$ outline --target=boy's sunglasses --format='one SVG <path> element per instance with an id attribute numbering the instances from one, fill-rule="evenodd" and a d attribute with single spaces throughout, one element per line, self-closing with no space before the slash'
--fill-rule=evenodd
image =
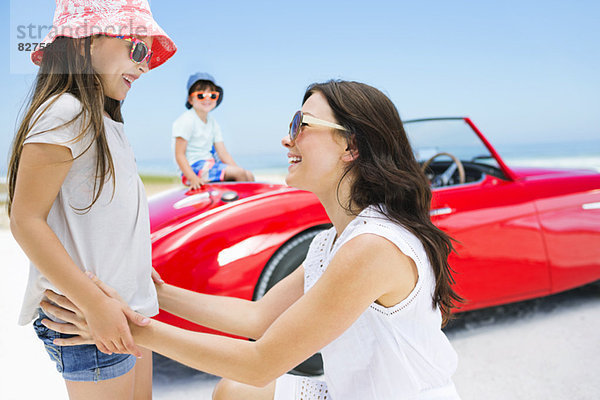
<path id="1" fill-rule="evenodd" d="M 210 92 L 206 92 L 196 91 L 198 92 L 193 92 L 192 91 L 191 96 L 195 96 L 200 100 L 208 99 L 213 100 L 217 100 L 219 97 L 220 92 L 214 91 Z"/>
<path id="2" fill-rule="evenodd" d="M 292 144 L 296 139 L 300 133 L 302 125 L 316 125 L 333 128 L 338 130 L 347 131 L 347 129 L 342 126 L 338 124 L 318 119 L 309 115 L 303 114 L 302 111 L 297 111 L 294 115 L 292 120 L 290 124 L 289 135 Z"/>
<path id="3" fill-rule="evenodd" d="M 153 54 L 152 50 L 149 49 L 145 42 L 136 38 L 132 36 L 124 35 L 117 36 L 107 35 L 116 38 L 128 41 L 132 43 L 130 54 L 131 61 L 137 64 L 147 61 L 148 65 L 150 64 L 150 61 Z"/>

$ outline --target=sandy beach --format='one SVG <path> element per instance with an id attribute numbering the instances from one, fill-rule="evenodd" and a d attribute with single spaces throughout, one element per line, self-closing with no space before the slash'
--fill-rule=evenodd
<path id="1" fill-rule="evenodd" d="M 600 380 L 597 376 L 597 362 L 600 358 L 600 283 L 545 298 L 461 314 L 445 331 L 459 355 L 459 364 L 454 380 L 463 400 L 591 400 L 600 398 Z M 21 328 L 16 322 L 27 277 L 28 261 L 8 230 L 7 218 L 4 212 L 0 216 L 0 252 L 5 278 L 0 281 L 0 311 L 4 318 L 0 328 L 0 375 L 2 379 L 0 398 L 4 400 L 31 399 L 41 397 L 52 399 L 67 398 L 63 382 L 29 325 Z M 154 399 L 210 399 L 210 394 L 218 378 L 190 369 L 165 358 L 155 356 Z M 148 196 L 177 184 L 172 182 L 146 184 Z"/>

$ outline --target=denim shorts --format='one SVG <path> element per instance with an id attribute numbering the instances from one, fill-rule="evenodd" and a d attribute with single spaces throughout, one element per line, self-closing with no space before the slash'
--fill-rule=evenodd
<path id="1" fill-rule="evenodd" d="M 59 338 L 66 338 L 74 336 L 56 332 L 42 325 L 41 321 L 45 318 L 49 318 L 40 310 L 38 319 L 34 321 L 33 326 L 37 335 L 43 342 L 46 350 L 52 361 L 56 363 L 56 368 L 62 375 L 65 380 L 74 381 L 93 381 L 95 382 L 115 378 L 125 374 L 131 370 L 135 364 L 136 360 L 135 356 L 128 354 L 114 354 L 108 355 L 99 351 L 95 345 L 59 346 L 53 344 L 53 340 Z"/>

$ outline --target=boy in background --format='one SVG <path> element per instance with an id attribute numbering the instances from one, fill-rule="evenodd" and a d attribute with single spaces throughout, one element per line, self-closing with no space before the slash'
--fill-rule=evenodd
<path id="1" fill-rule="evenodd" d="M 225 147 L 220 127 L 213 117 L 209 113 L 221 103 L 223 98 L 223 89 L 217 85 L 214 78 L 207 73 L 195 73 L 189 77 L 187 85 L 188 95 L 186 102 L 187 110 L 174 121 L 172 129 L 172 135 L 175 140 L 175 159 L 182 173 L 182 183 L 192 189 L 197 189 L 206 183 L 226 180 L 243 181 L 254 181 L 253 174 L 237 165 Z"/>

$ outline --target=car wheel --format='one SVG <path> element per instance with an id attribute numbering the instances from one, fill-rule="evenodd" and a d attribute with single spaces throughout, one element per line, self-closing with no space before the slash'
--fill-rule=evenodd
<path id="1" fill-rule="evenodd" d="M 296 269 L 304 260 L 308 251 L 309 246 L 313 238 L 328 227 L 323 227 L 303 232 L 286 242 L 273 256 L 266 265 L 256 286 L 254 296 L 254 300 L 260 299 L 269 289 Z M 323 362 L 320 353 L 317 353 L 293 369 L 290 373 L 298 375 L 313 376 L 323 374 Z"/>

